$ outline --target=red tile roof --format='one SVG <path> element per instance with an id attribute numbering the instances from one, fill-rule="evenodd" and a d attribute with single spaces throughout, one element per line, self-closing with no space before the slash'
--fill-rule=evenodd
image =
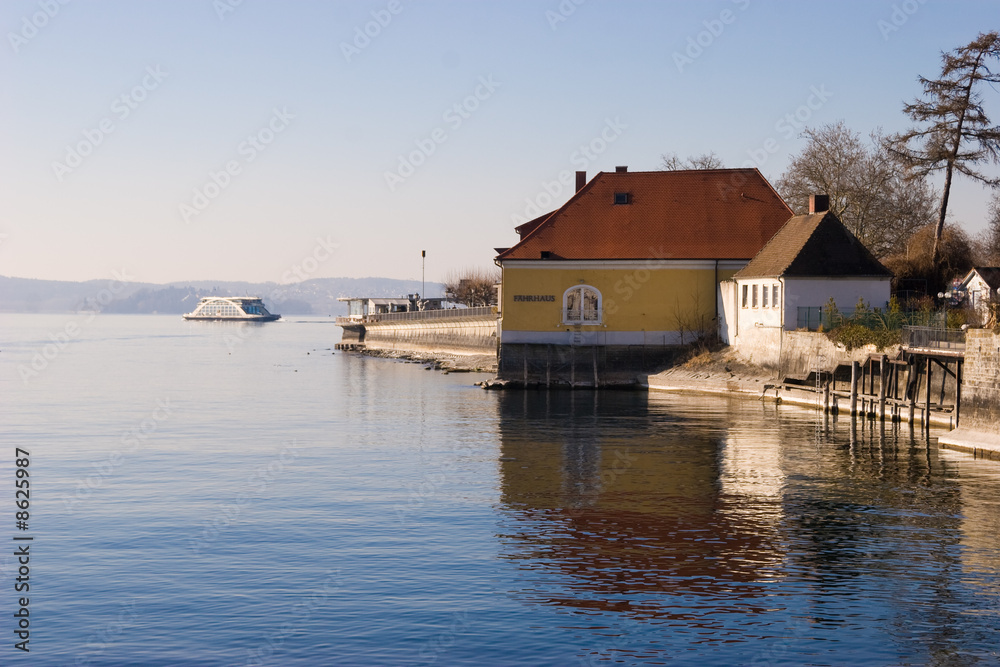
<path id="1" fill-rule="evenodd" d="M 538 227 L 548 217 L 554 212 L 550 211 L 536 218 L 515 227 L 515 232 L 519 234 L 519 237 L 523 239 L 526 235 Z"/>
<path id="2" fill-rule="evenodd" d="M 522 237 L 521 241 L 498 256 L 498 260 L 541 259 L 541 252 L 548 252 L 550 259 L 751 259 L 794 213 L 756 169 L 703 170 L 636 172 L 600 172 L 565 204 Z M 628 193 L 629 203 L 615 205 L 615 193 Z M 528 227 L 538 219 L 521 227 Z"/>

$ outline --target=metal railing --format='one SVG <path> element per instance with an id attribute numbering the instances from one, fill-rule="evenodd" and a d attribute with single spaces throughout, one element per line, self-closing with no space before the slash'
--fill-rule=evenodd
<path id="1" fill-rule="evenodd" d="M 352 323 L 359 323 L 395 321 L 414 321 L 440 319 L 461 319 L 479 317 L 484 317 L 497 314 L 497 308 L 493 305 L 484 307 L 440 309 L 408 312 L 374 314 L 365 316 L 362 320 L 352 320 Z"/>
<path id="2" fill-rule="evenodd" d="M 902 330 L 902 346 L 909 348 L 934 349 L 961 351 L 965 349 L 966 339 L 966 331 L 959 329 L 949 329 L 934 327 L 910 326 L 904 326 Z"/>

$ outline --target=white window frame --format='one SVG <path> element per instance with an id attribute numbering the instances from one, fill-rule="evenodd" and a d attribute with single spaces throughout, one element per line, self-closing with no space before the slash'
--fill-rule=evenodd
<path id="1" fill-rule="evenodd" d="M 578 325 L 598 325 L 602 324 L 603 318 L 603 298 L 600 290 L 592 286 L 584 284 L 579 284 L 569 288 L 564 292 L 562 302 L 562 318 L 563 324 Z M 596 319 L 585 319 L 583 311 L 584 297 L 587 292 L 592 292 L 597 298 Z M 571 313 L 568 306 L 568 302 L 573 292 L 579 292 L 579 299 L 580 309 L 575 313 Z M 573 318 L 571 315 L 577 315 Z"/>

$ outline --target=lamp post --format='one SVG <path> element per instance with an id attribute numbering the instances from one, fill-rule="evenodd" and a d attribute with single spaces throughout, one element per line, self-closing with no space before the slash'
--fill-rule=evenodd
<path id="1" fill-rule="evenodd" d="M 422 298 L 426 298 L 425 291 L 425 266 L 426 250 L 421 250 L 422 258 L 422 288 L 421 292 Z"/>
<path id="2" fill-rule="evenodd" d="M 946 292 L 938 292 L 938 298 L 943 300 L 942 301 L 944 317 L 943 328 L 947 330 L 947 309 L 948 301 L 952 296 L 952 291 L 950 290 Z"/>

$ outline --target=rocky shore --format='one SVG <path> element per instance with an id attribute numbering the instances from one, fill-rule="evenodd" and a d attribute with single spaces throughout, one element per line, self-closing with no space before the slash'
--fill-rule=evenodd
<path id="1" fill-rule="evenodd" d="M 447 373 L 473 372 L 480 373 L 496 373 L 497 367 L 497 360 L 495 355 L 474 354 L 468 355 L 462 355 L 439 352 L 434 353 L 402 350 L 374 349 L 357 350 L 357 353 L 373 357 L 402 360 L 408 362 L 425 364 L 426 370 L 437 370 Z"/>

